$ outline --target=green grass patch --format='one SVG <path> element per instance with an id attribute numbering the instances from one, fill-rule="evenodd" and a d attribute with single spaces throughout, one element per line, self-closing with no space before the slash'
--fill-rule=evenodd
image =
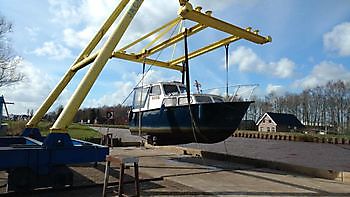
<path id="1" fill-rule="evenodd" d="M 68 134 L 73 138 L 79 139 L 81 140 L 85 140 L 93 138 L 99 138 L 103 135 L 97 131 L 85 125 L 81 125 L 76 123 L 74 123 L 68 127 Z M 20 135 L 24 128 L 25 128 L 26 122 L 27 121 L 7 121 L 9 127 L 8 131 L 8 135 Z M 38 124 L 38 129 L 39 127 L 40 131 L 43 136 L 47 136 L 49 133 L 49 129 L 51 128 L 52 124 L 51 122 L 43 121 L 42 121 Z"/>
<path id="2" fill-rule="evenodd" d="M 21 133 L 25 127 L 26 123 L 26 121 L 3 121 L 8 124 L 8 128 L 7 135 L 11 135 L 13 136 L 21 134 Z"/>
<path id="3" fill-rule="evenodd" d="M 95 130 L 85 125 L 77 124 L 78 123 L 74 123 L 68 127 L 68 133 L 71 137 L 72 138 L 83 140 L 85 140 L 93 138 L 99 138 L 103 135 L 102 134 Z M 49 133 L 49 129 L 50 127 L 47 128 L 42 130 L 42 128 L 46 128 L 45 122 L 41 127 L 39 123 L 39 127 L 42 135 L 47 136 Z"/>

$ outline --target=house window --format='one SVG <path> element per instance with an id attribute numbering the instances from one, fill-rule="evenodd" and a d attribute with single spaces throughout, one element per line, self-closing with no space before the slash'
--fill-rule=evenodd
<path id="1" fill-rule="evenodd" d="M 258 129 L 262 132 L 263 131 L 263 127 L 261 127 Z"/>
<path id="2" fill-rule="evenodd" d="M 264 123 L 265 123 L 265 120 L 261 121 Z"/>
<path id="3" fill-rule="evenodd" d="M 275 132 L 275 127 L 271 127 L 271 131 L 274 132 Z"/>
<path id="4" fill-rule="evenodd" d="M 272 123 L 271 119 L 270 121 L 269 119 L 269 123 Z"/>
<path id="5" fill-rule="evenodd" d="M 267 127 L 267 132 L 270 132 L 270 127 Z"/>

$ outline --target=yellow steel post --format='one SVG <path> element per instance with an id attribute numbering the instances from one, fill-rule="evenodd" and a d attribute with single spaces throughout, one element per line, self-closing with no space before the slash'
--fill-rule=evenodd
<path id="1" fill-rule="evenodd" d="M 71 80 L 74 76 L 77 70 L 69 69 L 62 78 L 61 80 L 52 91 L 43 103 L 35 113 L 33 117 L 30 119 L 26 125 L 26 127 L 31 128 L 36 127 L 39 122 L 48 110 L 56 100 L 63 90 Z M 102 38 L 113 23 L 123 10 L 130 0 L 122 0 L 103 25 L 86 47 L 74 62 L 71 67 L 72 68 L 73 66 L 81 61 L 85 58 L 90 55 L 90 54 Z"/>
<path id="2" fill-rule="evenodd" d="M 131 5 L 112 34 L 108 39 L 100 51 L 93 64 L 88 71 L 73 94 L 68 103 L 56 121 L 51 129 L 51 132 L 66 132 L 68 126 L 71 122 L 81 104 L 91 88 L 106 63 L 110 57 L 113 51 L 118 43 L 143 2 L 143 0 L 133 0 Z"/>

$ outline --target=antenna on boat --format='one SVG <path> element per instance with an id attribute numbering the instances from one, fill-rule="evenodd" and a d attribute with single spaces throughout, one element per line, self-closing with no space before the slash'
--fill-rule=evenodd
<path id="1" fill-rule="evenodd" d="M 199 94 L 201 94 L 202 93 L 201 86 L 201 85 L 196 79 L 194 85 L 196 87 L 198 95 Z"/>

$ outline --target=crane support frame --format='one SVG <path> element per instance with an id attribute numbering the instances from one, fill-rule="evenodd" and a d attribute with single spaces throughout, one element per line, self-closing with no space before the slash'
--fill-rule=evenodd
<path id="1" fill-rule="evenodd" d="M 184 60 L 184 56 L 179 57 L 168 61 L 163 61 L 150 58 L 149 57 L 160 51 L 169 47 L 184 39 L 184 33 L 182 32 L 157 44 L 156 43 L 165 34 L 178 23 L 182 20 L 189 20 L 195 22 L 195 25 L 187 29 L 187 36 L 191 36 L 209 27 L 229 34 L 230 36 L 224 39 L 208 45 L 202 48 L 190 52 L 188 58 L 194 58 L 230 43 L 243 39 L 259 44 L 264 44 L 272 41 L 270 36 L 264 37 L 258 34 L 258 30 L 253 31 L 249 28 L 244 29 L 213 17 L 211 10 L 202 14 L 200 6 L 193 10 L 192 5 L 186 0 L 179 1 L 180 7 L 178 14 L 179 16 L 118 50 L 114 50 L 136 13 L 143 0 L 133 0 L 129 9 L 119 24 L 110 37 L 100 50 L 92 54 L 91 53 L 95 48 L 107 31 L 126 7 L 130 0 L 122 0 L 97 33 L 87 46 L 81 53 L 61 80 L 32 118 L 25 127 L 34 128 L 74 76 L 76 72 L 90 64 L 92 64 L 87 73 L 79 85 L 61 114 L 50 130 L 55 133 L 66 132 L 67 127 L 71 122 L 75 114 L 91 88 L 109 58 L 117 58 L 135 62 L 143 63 L 184 72 L 185 70 L 181 64 Z M 135 45 L 144 41 L 154 35 L 155 39 L 145 46 L 141 52 L 137 53 L 125 52 Z"/>

